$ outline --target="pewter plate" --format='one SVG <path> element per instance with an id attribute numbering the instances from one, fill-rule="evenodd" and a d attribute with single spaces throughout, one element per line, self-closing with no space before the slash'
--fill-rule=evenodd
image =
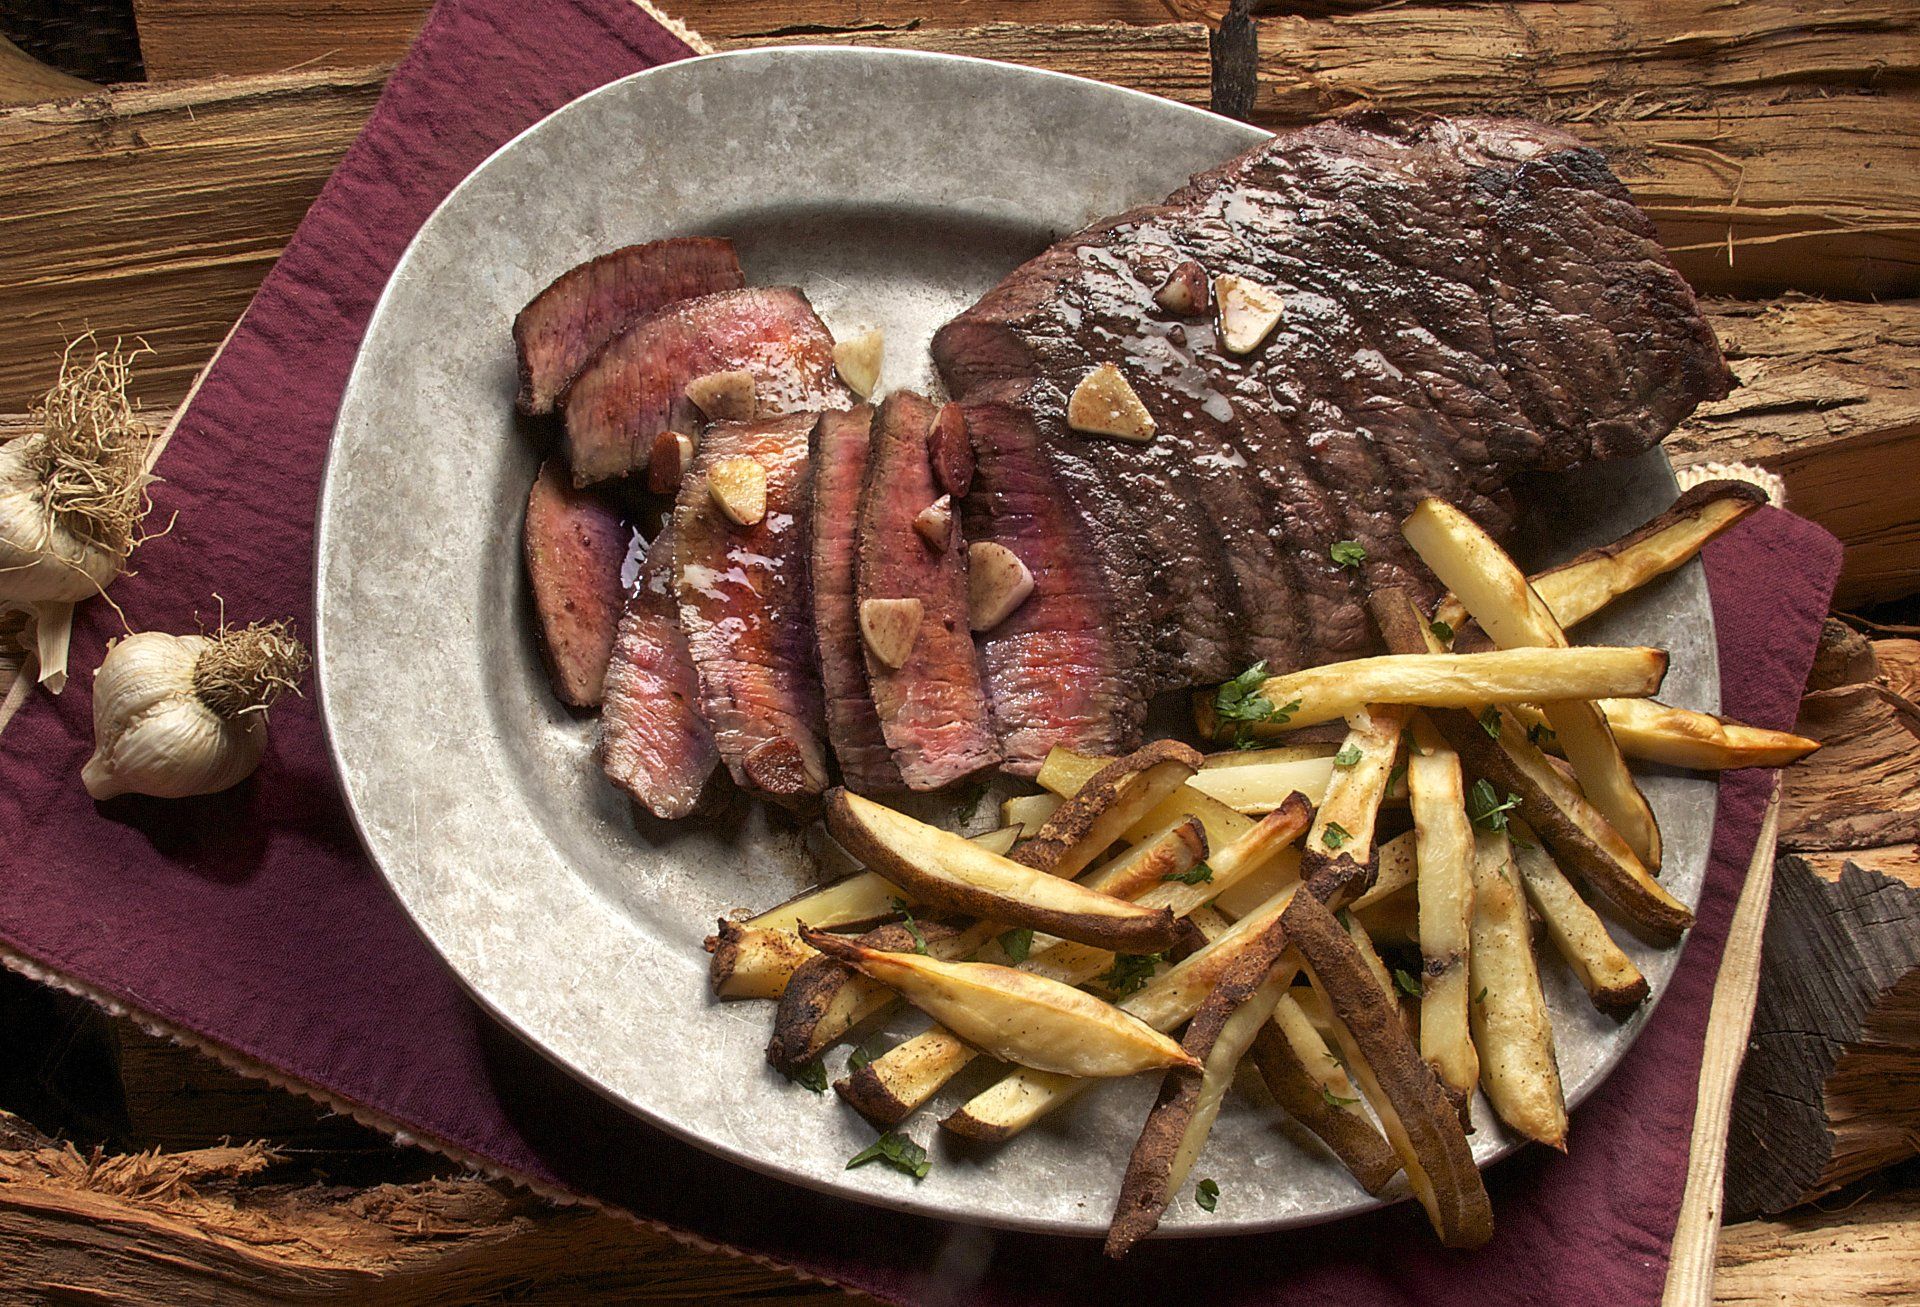
<path id="1" fill-rule="evenodd" d="M 577 100 L 501 148 L 442 204 L 410 246 L 377 308 L 343 400 L 324 487 L 318 535 L 316 640 L 322 701 L 340 774 L 365 844 L 424 934 L 487 1009 L 562 1065 L 654 1124 L 749 1167 L 860 1201 L 966 1222 L 1077 1235 L 1099 1234 L 1154 1087 L 1144 1079 L 1104 1087 L 994 1153 L 950 1149 L 925 1112 L 908 1128 L 935 1156 L 923 1183 L 880 1167 L 843 1169 L 874 1132 L 835 1099 L 789 1085 L 763 1063 L 771 1009 L 709 999 L 701 939 L 727 910 L 772 904 L 813 880 L 818 839 L 742 802 L 729 816 L 668 827 L 638 817 L 594 766 L 591 722 L 566 714 L 549 695 L 533 637 L 518 548 L 519 520 L 541 433 L 515 420 L 510 321 L 522 303 L 565 268 L 618 245 L 683 233 L 731 236 L 753 283 L 799 283 L 835 330 L 885 329 L 887 387 L 935 385 L 925 348 L 933 329 L 1058 235 L 1169 190 L 1260 138 L 1255 128 L 1092 81 L 953 56 L 793 47 L 700 58 L 633 76 Z M 1213 1215 L 1180 1196 L 1162 1229 L 1169 1235 L 1255 1231 L 1325 1220 L 1378 1205 L 1276 1113 L 1233 1104 L 1223 1115 L 1197 1173 L 1216 1177 L 1224 1197 Z M 1668 503 L 1675 483 L 1660 453 L 1556 479 L 1537 496 L 1535 564 L 1617 534 Z M 1583 640 L 1647 642 L 1673 651 L 1666 697 L 1685 706 L 1717 707 L 1717 669 L 1704 581 L 1695 564 L 1582 629 Z M 1595 1014 L 1563 966 L 1543 960 L 1569 1099 L 1588 1095 L 1630 1045 L 1654 1004 L 1621 1025 Z M 1658 773 L 1646 781 L 1670 850 L 1666 884 L 1691 904 L 1701 887 L 1717 793 L 1712 780 Z M 1620 936 L 1660 996 L 1679 956 Z M 1490 1162 L 1515 1146 L 1480 1103 L 1474 1152 Z M 1608 1148 L 1574 1117 L 1572 1148 Z M 941 1109 L 981 1082 L 976 1073 L 949 1087 Z M 983 827 L 990 813 L 956 811 L 948 819 Z"/>

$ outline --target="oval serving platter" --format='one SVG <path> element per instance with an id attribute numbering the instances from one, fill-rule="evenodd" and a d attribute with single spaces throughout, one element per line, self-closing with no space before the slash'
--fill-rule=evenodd
<path id="1" fill-rule="evenodd" d="M 420 929 L 486 1009 L 580 1078 L 660 1127 L 754 1169 L 850 1198 L 942 1218 L 1076 1236 L 1103 1233 L 1129 1149 L 1152 1099 L 1151 1077 L 1104 1087 L 994 1153 L 952 1151 L 933 1124 L 978 1078 L 964 1078 L 906 1127 L 935 1157 L 927 1180 L 845 1164 L 875 1133 L 832 1095 L 809 1094 L 765 1065 L 770 1008 L 710 999 L 701 941 L 724 912 L 773 904 L 815 880 L 820 837 L 742 801 L 722 820 L 652 823 L 599 776 L 591 723 L 556 705 L 541 668 L 520 561 L 519 519 L 544 433 L 515 417 L 511 318 L 536 291 L 569 266 L 623 244 L 682 234 L 733 238 L 751 283 L 801 285 L 837 335 L 875 325 L 887 334 L 884 387 L 937 387 L 925 347 L 935 328 L 1060 234 L 1164 193 L 1261 138 L 1257 129 L 1195 109 L 1065 75 L 948 56 L 835 48 L 784 48 L 699 58 L 638 74 L 582 97 L 502 147 L 442 203 L 411 244 L 375 311 L 342 403 L 323 489 L 317 544 L 316 648 L 321 697 L 337 766 L 364 843 Z M 1377 1206 L 1328 1155 L 1300 1144 L 1277 1113 L 1230 1107 L 1213 1133 L 1203 1165 L 1229 1198 L 1208 1215 L 1182 1195 L 1162 1228 L 1167 1235 L 1251 1232 L 1325 1220 Z M 1522 554 L 1535 567 L 1621 533 L 1666 505 L 1676 488 L 1660 451 L 1551 479 L 1530 534 L 1553 545 Z M 1659 644 L 1673 653 L 1664 699 L 1711 711 L 1719 698 L 1712 621 L 1697 562 L 1581 628 L 1582 641 Z M 1653 999 L 1624 1024 L 1595 1013 L 1563 965 L 1542 965 L 1570 1102 L 1599 1085 L 1651 1015 L 1680 955 L 1615 932 L 1651 982 Z M 1670 849 L 1664 883 L 1689 905 L 1699 900 L 1716 802 L 1713 778 L 1655 772 L 1645 782 Z M 1473 1148 L 1484 1165 L 1516 1146 L 1479 1102 Z"/>

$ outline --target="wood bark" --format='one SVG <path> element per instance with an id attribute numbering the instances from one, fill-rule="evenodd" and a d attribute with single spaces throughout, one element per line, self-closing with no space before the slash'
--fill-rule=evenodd
<path id="1" fill-rule="evenodd" d="M 1517 113 L 1558 123 L 1605 150 L 1695 287 L 1713 293 L 1770 294 L 1792 289 L 1856 297 L 1910 295 L 1920 291 L 1920 206 L 1911 183 L 1920 162 L 1920 10 L 1902 0 L 1865 0 L 1822 8 L 1789 0 L 1573 0 L 1554 4 L 1409 4 L 1331 16 L 1260 18 L 1260 89 L 1254 119 L 1268 125 L 1300 123 L 1359 106 L 1435 112 Z"/>

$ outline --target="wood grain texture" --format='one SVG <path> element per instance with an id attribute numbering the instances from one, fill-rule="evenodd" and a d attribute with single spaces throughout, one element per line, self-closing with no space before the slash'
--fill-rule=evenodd
<path id="1" fill-rule="evenodd" d="M 1782 1220 L 1750 1222 L 1726 1227 L 1721 1236 L 1715 1302 L 1722 1307 L 1779 1307 L 1783 1304 L 1819 1304 L 1823 1307 L 1893 1307 L 1920 1301 L 1920 1192 L 1906 1190 L 1876 1195 L 1837 1211 L 1804 1211 Z"/>
<path id="2" fill-rule="evenodd" d="M 1604 149 L 1697 289 L 1752 295 L 1799 289 L 1859 297 L 1920 292 L 1920 206 L 1910 182 L 1920 164 L 1920 10 L 1902 0 L 1861 0 L 1843 5 L 1777 0 L 1571 0 L 1555 4 L 1409 4 L 1324 17 L 1260 18 L 1260 79 L 1254 119 L 1270 126 L 1306 122 L 1349 108 L 1521 114 L 1557 122 Z"/>

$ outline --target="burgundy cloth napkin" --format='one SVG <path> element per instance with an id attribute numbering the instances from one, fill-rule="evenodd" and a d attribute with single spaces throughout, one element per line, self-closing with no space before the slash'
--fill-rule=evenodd
<path id="1" fill-rule="evenodd" d="M 1658 1014 L 1606 1086 L 1574 1115 L 1571 1156 L 1531 1148 L 1491 1173 L 1498 1237 L 1473 1255 L 1440 1251 L 1411 1204 L 1332 1227 L 1253 1238 L 1152 1242 L 1114 1269 L 1090 1242 L 995 1234 L 886 1213 L 764 1179 L 652 1130 L 597 1096 L 490 1022 L 420 939 L 357 844 L 334 781 L 311 698 L 276 708 L 271 754 L 253 780 L 226 794 L 174 804 L 129 797 L 96 806 L 78 784 L 91 739 L 89 677 L 77 674 L 64 697 L 28 704 L 0 746 L 0 943 L 8 963 L 117 1004 L 260 1073 L 289 1080 L 429 1145 L 549 1189 L 594 1196 L 696 1243 L 719 1244 L 901 1302 L 1154 1302 L 1185 1298 L 1200 1284 L 1217 1303 L 1634 1303 L 1657 1299 L 1681 1193 L 1703 1033 L 1719 953 L 1771 780 L 1764 772 L 1728 775 L 1700 919 Z M 685 46 L 624 0 L 443 0 L 192 403 L 161 464 L 160 511 L 179 513 L 174 532 L 141 548 L 138 573 L 114 589 L 133 627 L 181 630 L 214 618 L 216 593 L 233 619 L 291 615 L 311 631 L 311 535 L 317 487 L 339 396 L 372 305 L 411 235 L 439 200 L 496 146 L 559 105 L 617 76 L 688 55 Z M 1790 726 L 1839 561 L 1838 544 L 1818 526 L 1766 509 L 1707 552 L 1729 713 L 1767 726 Z M 95 666 L 118 623 L 104 605 L 91 604 L 74 636 L 74 668 Z M 1089 1165 L 1121 1165 L 1125 1143 Z"/>

